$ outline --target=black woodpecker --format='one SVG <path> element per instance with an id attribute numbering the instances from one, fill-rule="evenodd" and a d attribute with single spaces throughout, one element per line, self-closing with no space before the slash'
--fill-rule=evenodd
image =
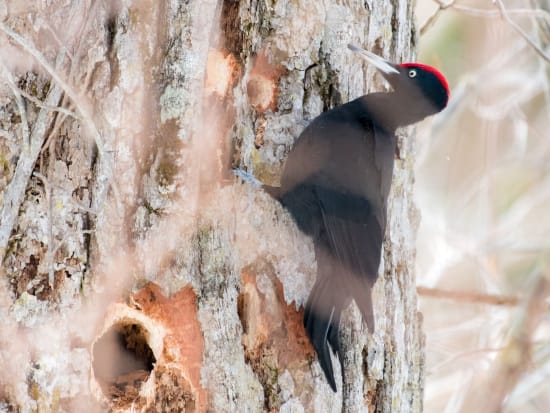
<path id="1" fill-rule="evenodd" d="M 449 99 L 449 87 L 443 75 L 432 67 L 417 63 L 394 64 L 372 53 L 352 45 L 347 46 L 376 67 L 393 89 L 387 93 L 371 93 L 323 113 L 314 119 L 298 138 L 285 163 L 280 187 L 262 186 L 290 212 L 300 229 L 313 238 L 317 263 L 317 278 L 306 304 L 303 323 L 308 336 L 318 355 L 320 364 L 332 389 L 337 391 L 328 344 L 343 362 L 338 333 L 342 311 L 354 298 L 370 331 L 375 329 L 371 296 L 371 289 L 377 278 L 387 218 L 387 200 L 392 178 L 396 145 L 395 128 L 415 123 L 444 109 Z"/>

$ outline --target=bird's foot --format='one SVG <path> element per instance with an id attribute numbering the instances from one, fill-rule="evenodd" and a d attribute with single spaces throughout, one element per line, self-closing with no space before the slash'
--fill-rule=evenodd
<path id="1" fill-rule="evenodd" d="M 233 169 L 232 172 L 239 178 L 245 182 L 256 187 L 262 187 L 262 182 L 260 181 L 252 174 L 240 169 Z"/>

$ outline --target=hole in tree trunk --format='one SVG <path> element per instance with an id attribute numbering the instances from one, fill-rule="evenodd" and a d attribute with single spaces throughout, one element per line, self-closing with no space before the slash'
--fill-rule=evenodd
<path id="1" fill-rule="evenodd" d="M 142 325 L 132 320 L 122 320 L 108 329 L 97 341 L 93 347 L 93 368 L 95 377 L 105 396 L 111 401 L 113 406 L 122 407 L 130 403 L 138 397 L 141 386 L 148 378 L 155 365 L 156 359 L 151 348 L 148 343 L 149 333 Z"/>

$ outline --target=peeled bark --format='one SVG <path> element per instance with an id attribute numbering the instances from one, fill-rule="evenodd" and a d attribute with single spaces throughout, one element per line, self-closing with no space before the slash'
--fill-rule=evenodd
<path id="1" fill-rule="evenodd" d="M 16 223 L 0 222 L 0 233 L 10 233 L 3 253 L 1 305 L 4 319 L 0 341 L 0 411 L 102 411 L 202 411 L 361 412 L 413 412 L 422 410 L 424 341 L 414 285 L 414 239 L 418 217 L 412 201 L 414 142 L 409 129 L 400 135 L 380 277 L 373 291 L 377 332 L 367 332 L 355 304 L 348 309 L 340 332 L 345 353 L 343 384 L 336 395 L 330 391 L 302 326 L 302 308 L 315 278 L 316 267 L 311 240 L 299 232 L 286 210 L 258 189 L 236 181 L 229 168 L 245 168 L 265 183 L 276 184 L 286 155 L 307 123 L 322 111 L 384 86 L 373 70 L 346 50 L 350 41 L 398 62 L 412 59 L 415 36 L 412 5 L 403 0 L 359 2 L 329 0 L 233 1 L 194 0 L 165 2 L 126 0 L 118 2 L 50 2 L 49 8 L 8 2 L 4 11 L 5 52 L 13 57 L 5 67 L 16 80 L 14 89 L 2 88 L 2 113 L 0 198 L 3 213 L 18 209 Z M 18 203 L 5 204 L 19 168 L 26 167 L 24 118 L 40 144 Z M 61 88 L 63 113 L 52 109 L 51 92 Z M 25 92 L 26 107 L 18 106 L 17 87 Z M 6 31 L 11 29 L 30 42 L 24 46 Z M 57 59 L 56 78 L 43 65 Z M 26 95 L 45 101 L 48 106 L 33 104 Z M 44 61 L 31 54 L 37 50 Z"/>

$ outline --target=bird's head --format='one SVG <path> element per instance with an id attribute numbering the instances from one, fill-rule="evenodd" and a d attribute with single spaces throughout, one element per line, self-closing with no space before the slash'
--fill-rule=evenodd
<path id="1" fill-rule="evenodd" d="M 348 48 L 357 53 L 362 57 L 375 66 L 393 88 L 395 96 L 404 106 L 413 112 L 421 119 L 439 112 L 444 109 L 447 105 L 450 95 L 449 87 L 446 79 L 438 70 L 430 66 L 418 63 L 409 63 L 395 64 L 386 60 L 375 54 L 350 44 Z"/>

